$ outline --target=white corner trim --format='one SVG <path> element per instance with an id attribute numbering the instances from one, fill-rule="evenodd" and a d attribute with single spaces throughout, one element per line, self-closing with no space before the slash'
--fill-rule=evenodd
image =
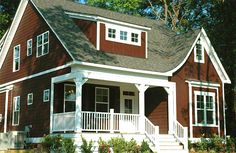
<path id="1" fill-rule="evenodd" d="M 18 8 L 15 15 L 9 30 L 9 33 L 8 31 L 4 42 L 2 48 L 0 59 L 0 70 L 2 67 L 3 63 L 5 59 L 11 44 L 16 32 L 21 20 L 25 10 L 28 3 L 28 0 L 21 0 Z"/>
<path id="2" fill-rule="evenodd" d="M 192 102 L 192 87 L 191 83 L 188 82 L 189 92 L 189 122 L 190 136 L 189 136 L 191 140 L 193 137 L 193 117 Z"/>
<path id="3" fill-rule="evenodd" d="M 101 24 L 98 20 L 97 25 L 96 29 L 97 28 L 96 42 L 96 49 L 99 50 L 100 50 L 100 24 Z"/>
<path id="4" fill-rule="evenodd" d="M 71 53 L 70 52 L 60 38 L 57 34 L 52 27 L 45 18 L 41 12 L 32 0 L 31 1 L 31 2 L 35 8 L 38 12 L 49 27 L 55 35 L 56 37 L 59 41 L 70 56 L 73 60 L 75 60 Z"/>
<path id="5" fill-rule="evenodd" d="M 222 84 L 222 91 L 223 105 L 223 113 L 224 125 L 223 123 L 224 127 L 224 135 L 226 138 L 226 120 L 225 107 L 225 93 L 224 84 Z"/>
<path id="6" fill-rule="evenodd" d="M 84 62 L 76 61 L 72 63 L 76 64 L 81 65 L 94 67 L 108 69 L 119 70 L 121 71 L 132 72 L 146 74 L 156 75 L 163 76 L 172 76 L 172 73 L 168 72 L 163 72 L 165 73 L 160 72 L 150 71 L 144 70 L 140 70 L 136 69 L 126 68 L 114 66 L 99 64 Z"/>

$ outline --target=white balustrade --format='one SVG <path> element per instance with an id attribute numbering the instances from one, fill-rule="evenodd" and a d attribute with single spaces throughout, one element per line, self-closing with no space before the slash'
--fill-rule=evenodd
<path id="1" fill-rule="evenodd" d="M 174 128 L 174 134 L 178 141 L 184 145 L 184 149 L 187 150 L 188 148 L 188 131 L 187 127 L 183 127 L 178 121 L 175 121 L 173 126 Z"/>
<path id="2" fill-rule="evenodd" d="M 65 113 L 61 113 L 53 114 L 53 131 L 73 131 L 75 127 L 75 112 L 67 112 Z"/>
<path id="3" fill-rule="evenodd" d="M 145 133 L 146 135 L 155 146 L 158 151 L 159 149 L 159 126 L 155 126 L 150 120 L 145 117 Z"/>

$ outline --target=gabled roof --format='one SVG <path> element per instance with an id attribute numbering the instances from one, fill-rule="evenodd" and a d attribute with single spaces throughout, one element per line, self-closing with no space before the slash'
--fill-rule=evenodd
<path id="1" fill-rule="evenodd" d="M 47 0 L 32 0 L 34 4 L 39 11 L 58 36 L 67 49 L 73 57 L 77 61 L 99 64 L 103 64 L 113 66 L 135 69 L 165 73 L 175 68 L 185 58 L 198 34 L 200 30 L 192 31 L 185 34 L 179 35 L 170 30 L 163 24 L 158 21 L 148 19 L 141 17 L 137 17 L 97 8 L 76 3 L 70 0 L 55 0 L 51 1 Z M 146 59 L 132 57 L 101 52 L 96 50 L 96 48 L 91 44 L 83 33 L 75 23 L 64 12 L 70 12 L 96 15 L 98 16 L 116 20 L 138 25 L 143 26 L 151 27 L 151 31 L 148 32 L 148 58 Z"/>

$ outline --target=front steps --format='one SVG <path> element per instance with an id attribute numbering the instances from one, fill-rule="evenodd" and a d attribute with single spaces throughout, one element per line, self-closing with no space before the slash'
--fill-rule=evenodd
<path id="1" fill-rule="evenodd" d="M 182 153 L 188 153 L 188 149 L 187 151 L 185 150 L 184 149 L 183 145 L 179 143 L 175 137 L 174 136 L 174 135 L 165 134 L 161 134 L 159 135 L 159 139 L 160 151 L 157 153 L 171 153 L 175 152 Z"/>

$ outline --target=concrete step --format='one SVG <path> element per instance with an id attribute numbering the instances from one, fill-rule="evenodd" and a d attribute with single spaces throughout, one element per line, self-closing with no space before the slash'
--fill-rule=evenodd
<path id="1" fill-rule="evenodd" d="M 181 153 L 188 153 L 188 151 L 184 150 L 162 150 L 157 153 L 172 153 L 176 152 Z"/>
<path id="2" fill-rule="evenodd" d="M 183 146 L 181 145 L 160 145 L 160 150 L 170 150 L 174 151 L 175 150 L 183 150 Z"/>
<path id="3" fill-rule="evenodd" d="M 159 142 L 159 145 L 162 146 L 169 146 L 167 145 L 172 146 L 172 145 L 175 146 L 179 146 L 180 145 L 179 142 L 175 141 L 173 142 Z"/>

